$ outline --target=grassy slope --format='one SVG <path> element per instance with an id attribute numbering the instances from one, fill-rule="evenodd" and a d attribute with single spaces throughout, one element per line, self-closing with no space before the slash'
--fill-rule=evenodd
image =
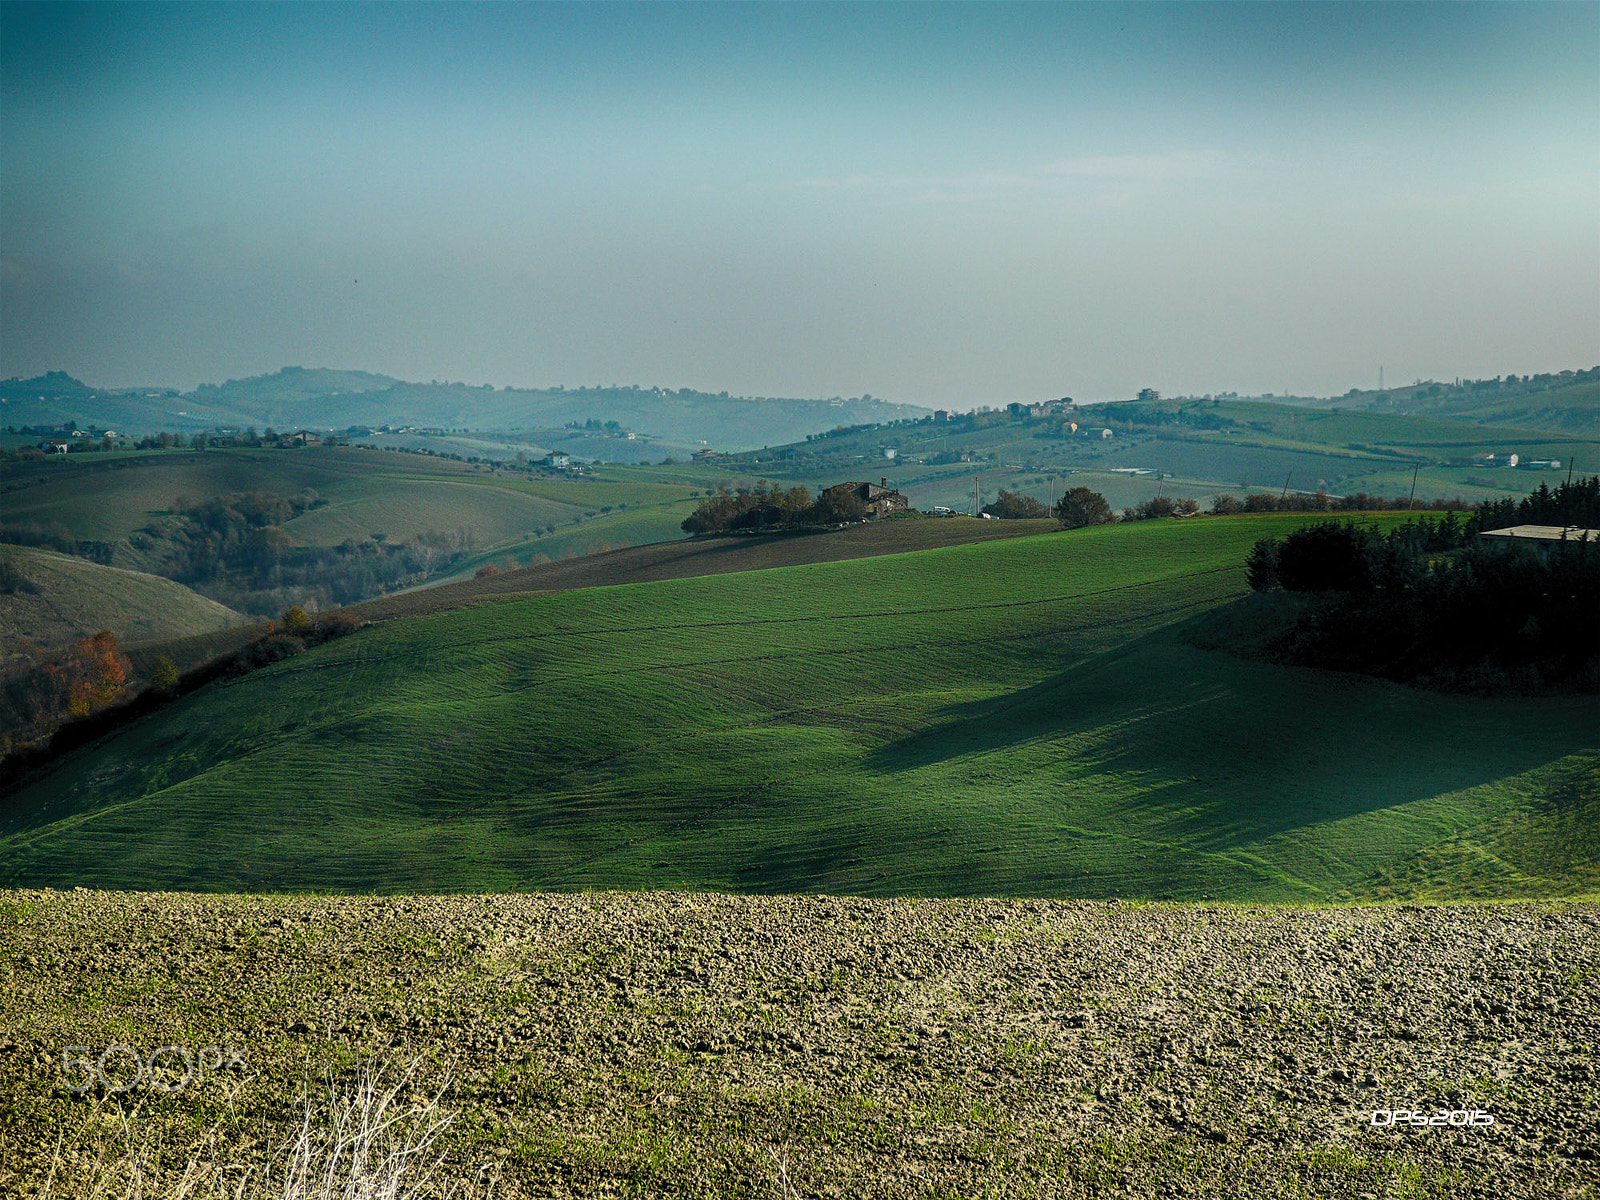
<path id="1" fill-rule="evenodd" d="M 642 435 L 631 439 L 601 431 L 565 427 L 561 428 L 529 428 L 476 432 L 469 434 L 448 434 L 419 432 L 379 434 L 353 439 L 353 444 L 404 447 L 499 462 L 512 461 L 520 450 L 536 462 L 554 449 L 565 452 L 584 462 L 652 464 L 669 457 L 682 461 L 690 459 L 698 446 Z"/>
<path id="2" fill-rule="evenodd" d="M 637 886 L 887 893 L 1130 895 L 1320 901 L 1395 889 L 1394 870 L 1483 829 L 1485 855 L 1508 822 L 1549 823 L 1542 806 L 1593 768 L 1600 749 L 1600 701 L 1479 700 L 1417 693 L 1375 681 L 1250 663 L 1184 641 L 1181 623 L 1241 595 L 1243 554 L 1262 533 L 1295 527 L 1296 517 L 1272 517 L 1114 527 L 777 570 L 543 595 L 378 626 L 226 686 L 212 687 L 61 763 L 57 772 L 5 801 L 0 883 L 146 887 L 431 890 Z M 1571 891 L 1573 852 L 1551 853 L 1530 848 L 1511 893 Z M 1426 890 L 1447 895 L 1460 880 L 1434 869 Z M 1592 834 L 1575 856 L 1594 860 Z"/>
<path id="3" fill-rule="evenodd" d="M 154 576 L 103 566 L 82 559 L 36 549 L 6 546 L 0 548 L 41 591 L 33 594 L 0 595 L 0 654 L 8 652 L 25 639 L 42 646 L 57 645 L 108 627 L 123 641 L 180 637 L 207 633 L 241 624 L 245 620 L 239 614 L 172 581 Z"/>
<path id="4" fill-rule="evenodd" d="M 349 614 L 367 620 L 384 620 L 449 611 L 486 600 L 509 599 L 531 592 L 562 591 L 695 577 L 862 558 L 1044 533 L 1059 528 L 1055 520 L 983 521 L 961 518 L 897 520 L 849 526 L 844 529 L 755 536 L 727 535 L 662 542 L 600 552 L 532 566 L 486 579 L 474 578 L 378 598 L 348 607 Z"/>

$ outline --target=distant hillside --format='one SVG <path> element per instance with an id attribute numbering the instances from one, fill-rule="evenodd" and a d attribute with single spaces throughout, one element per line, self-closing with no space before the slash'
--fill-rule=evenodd
<path id="1" fill-rule="evenodd" d="M 389 391 L 401 382 L 391 377 L 358 371 L 286 367 L 274 374 L 227 381 L 220 385 L 204 384 L 183 398 L 199 408 L 258 414 L 261 421 L 281 426 L 312 423 L 306 419 L 299 419 L 304 410 L 325 411 L 331 401 L 345 396 L 358 405 L 364 396 Z"/>
<path id="2" fill-rule="evenodd" d="M 171 517 L 175 507 L 248 491 L 295 498 L 309 491 L 322 501 L 284 526 L 297 544 L 334 546 L 349 538 L 364 540 L 381 531 L 391 541 L 432 529 L 472 528 L 481 550 L 560 533 L 614 511 L 666 507 L 662 536 L 678 536 L 677 525 L 692 507 L 690 493 L 709 472 L 700 467 L 606 468 L 581 476 L 541 472 L 514 472 L 421 455 L 325 446 L 285 450 L 252 449 L 68 455 L 39 462 L 0 464 L 5 524 L 62 524 L 80 540 L 114 542 L 112 565 L 145 570 L 149 564 L 129 536 Z"/>
<path id="3" fill-rule="evenodd" d="M 341 428 L 351 425 L 407 425 L 449 429 L 502 429 L 559 426 L 589 420 L 614 420 L 627 429 L 672 441 L 734 450 L 791 441 L 844 424 L 924 416 L 928 410 L 865 397 L 846 400 L 755 398 L 660 388 L 614 387 L 499 390 L 456 383 L 381 382 L 383 377 L 291 369 L 275 374 L 197 390 L 191 397 L 197 406 L 259 412 L 261 422 Z"/>
<path id="4" fill-rule="evenodd" d="M 31 379 L 12 378 L 0 381 L 0 428 L 68 425 L 136 434 L 160 431 L 183 432 L 201 431 L 219 424 L 247 424 L 251 416 L 219 406 L 195 410 L 177 389 L 162 387 L 94 388 L 59 370 Z"/>
<path id="5" fill-rule="evenodd" d="M 0 659 L 26 640 L 41 646 L 58 645 L 109 627 L 123 641 L 181 637 L 224 629 L 243 623 L 241 615 L 172 581 L 152 575 L 95 564 L 84 559 L 31 548 L 0 545 L 0 557 L 33 586 L 0 595 Z"/>
<path id="6" fill-rule="evenodd" d="M 364 372 L 288 367 L 273 374 L 204 385 L 183 396 L 169 390 L 92 389 L 59 372 L 33 380 L 8 380 L 0 385 L 0 426 L 67 422 L 144 432 L 149 430 L 198 431 L 216 426 L 341 429 L 351 426 L 412 426 L 441 429 L 503 429 L 560 427 L 589 420 L 615 421 L 624 428 L 671 442 L 734 450 L 795 441 L 836 426 L 925 416 L 929 409 L 869 397 L 820 399 L 744 397 L 656 387 L 619 386 L 586 388 L 502 389 L 458 383 L 406 382 Z"/>
<path id="7" fill-rule="evenodd" d="M 976 487 L 987 502 L 1003 487 L 1049 504 L 1063 486 L 1088 486 L 1118 509 L 1160 494 L 1194 498 L 1207 505 L 1214 494 L 1281 490 L 1408 497 L 1414 482 L 1419 501 L 1458 497 L 1468 500 L 1523 494 L 1542 481 L 1555 482 L 1568 463 L 1600 463 L 1600 432 L 1590 435 L 1476 422 L 1427 412 L 1411 415 L 1344 405 L 1321 407 L 1273 402 L 1192 399 L 1102 403 L 1058 411 L 987 410 L 885 425 L 851 427 L 720 461 L 786 483 L 845 477 L 884 477 L 923 510 L 939 504 L 970 512 Z M 1480 457 L 1518 453 L 1527 469 L 1506 469 Z"/>
<path id="8" fill-rule="evenodd" d="M 0 382 L 0 396 L 9 401 L 32 397 L 38 400 L 59 400 L 69 402 L 80 402 L 88 399 L 96 394 L 93 388 L 63 371 L 51 371 L 44 375 L 29 379 L 12 378 Z"/>
<path id="9" fill-rule="evenodd" d="M 270 617 L 291 604 L 341 604 L 494 564 L 500 570 L 614 548 L 679 538 L 696 494 L 718 477 L 706 466 L 606 467 L 580 475 L 461 462 L 424 455 L 328 446 L 291 449 L 251 448 L 69 454 L 32 462 L 0 461 L 0 527 L 16 527 L 12 542 L 70 548 L 113 566 L 172 577 L 234 609 Z M 274 498 L 289 505 L 273 516 L 270 531 L 216 510 L 196 518 L 216 501 L 243 514 Z M 260 554 L 244 553 L 261 538 Z"/>
<path id="10" fill-rule="evenodd" d="M 1521 377 L 1515 376 L 1445 383 L 1430 380 L 1379 391 L 1353 391 L 1344 396 L 1310 402 L 1315 405 L 1451 419 L 1493 426 L 1506 425 L 1591 436 L 1600 435 L 1600 366 L 1591 369 Z"/>

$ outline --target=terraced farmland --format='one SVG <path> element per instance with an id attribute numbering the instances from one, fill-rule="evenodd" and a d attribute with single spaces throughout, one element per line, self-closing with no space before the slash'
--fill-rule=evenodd
<path id="1" fill-rule="evenodd" d="M 0 882 L 149 888 L 426 891 L 656 887 L 760 892 L 1116 896 L 1314 901 L 1382 895 L 1561 895 L 1592 888 L 1593 838 L 1535 834 L 1567 819 L 1561 796 L 1584 797 L 1600 752 L 1600 705 L 1593 699 L 1487 700 L 1417 692 L 1370 680 L 1252 663 L 1192 644 L 1185 626 L 1242 595 L 1244 552 L 1262 534 L 1294 527 L 1297 517 L 1265 517 L 1107 527 L 851 561 L 540 595 L 379 625 L 227 685 L 212 686 L 62 761 L 55 772 L 5 799 Z"/>

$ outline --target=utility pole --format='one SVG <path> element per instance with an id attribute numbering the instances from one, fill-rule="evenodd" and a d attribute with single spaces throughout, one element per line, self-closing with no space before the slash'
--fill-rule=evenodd
<path id="1" fill-rule="evenodd" d="M 1414 467 L 1413 482 L 1411 488 L 1410 498 L 1408 500 L 1408 511 L 1414 510 L 1414 501 L 1417 479 L 1420 468 L 1420 463 L 1416 463 Z"/>
<path id="2" fill-rule="evenodd" d="M 1282 491 L 1280 495 L 1280 500 L 1286 498 L 1289 482 L 1292 477 L 1292 468 L 1288 475 L 1286 475 L 1286 480 Z"/>

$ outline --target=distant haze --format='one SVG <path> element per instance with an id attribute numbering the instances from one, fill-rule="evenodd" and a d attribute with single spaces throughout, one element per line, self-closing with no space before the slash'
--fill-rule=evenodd
<path id="1" fill-rule="evenodd" d="M 517 386 L 633 383 L 763 395 L 854 396 L 960 407 L 1025 398 L 1122 398 L 1136 391 L 1330 394 L 1386 382 L 1564 369 L 1600 361 L 1600 5 L 580 5 L 6 5 L 0 6 L 0 376 L 64 369 L 92 383 L 191 386 L 298 364 Z"/>

